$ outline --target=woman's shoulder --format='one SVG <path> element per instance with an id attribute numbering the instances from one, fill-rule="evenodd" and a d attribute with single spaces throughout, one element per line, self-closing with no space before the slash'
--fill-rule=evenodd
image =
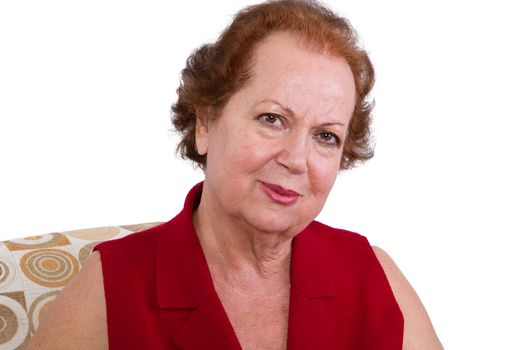
<path id="1" fill-rule="evenodd" d="M 383 249 L 371 245 L 365 236 L 352 231 L 336 228 L 314 221 L 310 226 L 310 230 L 319 246 L 326 247 L 331 256 L 340 256 L 339 262 L 346 261 L 351 261 L 350 266 L 340 265 L 347 275 L 351 272 L 346 269 L 353 268 L 357 262 L 367 279 L 376 276 L 385 276 L 389 286 L 403 316 L 404 322 L 403 349 L 443 349 L 435 332 L 429 317 L 422 303 L 417 294 L 394 261 Z M 352 269 L 352 275 L 356 272 Z"/>
<path id="2" fill-rule="evenodd" d="M 404 336 L 403 349 L 443 349 L 432 325 L 430 318 L 417 294 L 407 279 L 390 256 L 382 249 L 376 246 L 372 246 L 373 250 L 386 275 L 396 300 L 402 312 L 404 320 Z"/>
<path id="3" fill-rule="evenodd" d="M 93 252 L 85 262 L 82 268 L 71 282 L 67 284 L 50 305 L 43 318 L 36 333 L 32 338 L 27 350 L 37 349 L 41 350 L 50 349 L 107 349 L 106 309 L 100 256 L 99 252 Z"/>

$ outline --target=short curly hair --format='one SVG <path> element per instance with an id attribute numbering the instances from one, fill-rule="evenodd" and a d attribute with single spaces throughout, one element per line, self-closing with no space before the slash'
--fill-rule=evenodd
<path id="1" fill-rule="evenodd" d="M 339 169 L 353 168 L 357 162 L 363 162 L 371 158 L 374 153 L 371 138 L 371 114 L 374 104 L 369 95 L 374 83 L 374 70 L 367 53 L 359 46 L 357 33 L 345 18 L 339 16 L 316 1 L 302 0 L 276 0 L 246 7 L 235 15 L 231 24 L 224 30 L 215 43 L 203 45 L 190 55 L 182 72 L 180 85 L 177 90 L 178 100 L 173 104 L 171 121 L 175 128 L 171 131 L 180 132 L 182 138 L 177 148 L 183 159 L 191 159 L 204 170 L 206 166 L 206 156 L 198 153 L 195 139 L 196 107 L 211 107 L 214 115 L 218 115 L 231 96 L 245 85 L 250 77 L 250 63 L 255 47 L 265 38 L 274 32 L 287 32 L 301 39 L 310 47 L 344 58 L 353 72 L 356 92 L 354 111 L 348 129 Z"/>

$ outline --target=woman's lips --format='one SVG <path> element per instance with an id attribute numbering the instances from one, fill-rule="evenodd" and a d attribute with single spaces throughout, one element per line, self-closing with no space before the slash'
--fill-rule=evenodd
<path id="1" fill-rule="evenodd" d="M 264 193 L 273 201 L 280 204 L 287 205 L 291 205 L 295 203 L 299 199 L 300 195 L 296 192 L 290 189 L 285 188 L 276 184 L 261 182 Z"/>

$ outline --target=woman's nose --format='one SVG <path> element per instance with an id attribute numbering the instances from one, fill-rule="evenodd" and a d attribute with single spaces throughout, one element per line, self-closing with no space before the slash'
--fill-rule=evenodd
<path id="1" fill-rule="evenodd" d="M 308 150 L 309 146 L 308 137 L 305 135 L 294 135 L 291 133 L 285 137 L 280 145 L 281 149 L 277 157 L 277 163 L 287 168 L 292 174 L 300 174 L 305 173 L 308 169 Z"/>

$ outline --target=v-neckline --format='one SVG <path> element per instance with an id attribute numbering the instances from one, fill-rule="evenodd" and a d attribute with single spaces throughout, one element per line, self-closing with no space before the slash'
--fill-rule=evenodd
<path id="1" fill-rule="evenodd" d="M 290 285 L 287 290 L 274 298 L 279 299 L 275 303 L 276 305 L 268 306 L 274 309 L 269 313 L 271 314 L 285 315 L 285 320 L 278 320 L 284 323 L 282 328 L 279 326 L 272 331 L 272 335 L 279 334 L 282 341 L 284 337 L 284 343 L 285 345 L 283 349 L 287 349 L 289 328 L 290 306 L 290 300 L 291 294 Z M 227 294 L 222 291 L 223 288 L 217 286 L 212 277 L 212 282 L 214 282 L 214 292 L 219 302 L 224 316 L 228 319 L 228 323 L 240 346 L 242 337 L 241 336 L 237 327 L 243 323 L 247 320 L 241 316 L 239 320 L 235 320 L 235 313 L 238 310 L 232 309 L 228 306 L 230 303 L 227 298 Z M 239 298 L 239 302 L 244 306 L 244 302 Z M 273 346 L 271 348 L 280 349 L 283 347 L 277 347 Z M 241 296 L 240 298 L 249 298 L 249 296 Z M 264 307 L 264 302 L 263 300 L 261 307 Z M 249 311 L 254 306 L 250 306 Z M 277 320 L 273 320 L 272 324 Z M 232 300 L 236 299 L 234 296 Z"/>
<path id="2" fill-rule="evenodd" d="M 165 233 L 160 237 L 157 255 L 157 298 L 160 308 L 194 308 L 191 316 L 179 330 L 173 339 L 184 348 L 192 348 L 201 341 L 197 337 L 207 337 L 209 341 L 214 340 L 219 348 L 242 350 L 241 346 L 231 322 L 215 288 L 209 267 L 193 224 L 193 211 L 198 203 L 202 189 L 202 183 L 194 187 L 187 196 L 182 212 L 167 223 Z M 335 326 L 329 316 L 329 311 L 325 302 L 327 297 L 331 300 L 335 293 L 333 280 L 327 259 L 323 258 L 326 254 L 321 240 L 316 233 L 318 223 L 314 222 L 293 238 L 290 265 L 290 286 L 287 333 L 287 349 L 302 349 L 317 344 L 322 348 L 326 335 L 317 334 L 316 330 L 320 323 L 326 329 Z M 310 334 L 305 340 L 305 334 Z"/>

